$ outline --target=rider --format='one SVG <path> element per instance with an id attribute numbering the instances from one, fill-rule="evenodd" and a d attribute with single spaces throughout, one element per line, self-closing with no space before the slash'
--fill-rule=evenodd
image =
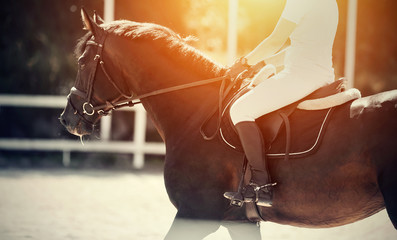
<path id="1" fill-rule="evenodd" d="M 335 77 L 332 62 L 332 49 L 338 22 L 338 8 L 336 0 L 287 0 L 281 16 L 273 32 L 256 47 L 252 52 L 236 61 L 229 70 L 229 74 L 233 77 L 233 72 L 238 72 L 241 67 L 253 65 L 261 61 L 267 64 L 272 64 L 278 68 L 283 67 L 282 71 L 267 80 L 259 79 L 261 83 L 241 97 L 231 106 L 230 115 L 241 142 L 251 170 L 251 177 L 250 184 L 244 187 L 242 194 L 245 202 L 253 201 L 262 206 L 271 206 L 273 197 L 271 179 L 267 167 L 267 162 L 265 158 L 263 137 L 255 122 L 257 118 L 303 98 L 317 89 L 334 81 Z M 232 199 L 236 196 L 237 192 L 226 192 L 224 197 Z M 260 71 L 252 81 L 256 82 L 262 75 Z M 288 47 L 282 48 L 290 37 L 290 43 Z"/>

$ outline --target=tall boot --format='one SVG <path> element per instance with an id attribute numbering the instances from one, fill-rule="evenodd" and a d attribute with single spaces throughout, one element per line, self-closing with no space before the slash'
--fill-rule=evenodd
<path id="1" fill-rule="evenodd" d="M 272 187 L 276 184 L 271 182 L 271 181 L 266 162 L 266 156 L 264 152 L 264 143 L 262 135 L 258 127 L 255 122 L 245 121 L 236 124 L 235 127 L 239 136 L 240 140 L 249 164 L 251 172 L 251 177 L 250 184 L 244 187 L 242 194 L 245 202 L 256 202 L 257 205 L 270 207 L 272 204 L 273 193 L 272 192 Z M 225 193 L 225 198 L 226 196 L 231 194 Z"/>
<path id="2" fill-rule="evenodd" d="M 270 180 L 270 178 L 267 170 L 267 166 L 265 161 L 264 144 L 263 138 L 261 133 L 256 123 L 248 121 L 243 121 L 245 122 L 240 122 L 235 125 L 238 134 L 245 154 L 248 160 L 249 165 L 252 173 L 251 180 L 252 181 L 260 185 L 267 184 Z"/>

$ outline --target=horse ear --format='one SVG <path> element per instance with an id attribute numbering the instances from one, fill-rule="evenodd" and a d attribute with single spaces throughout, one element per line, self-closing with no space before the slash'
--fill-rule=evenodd
<path id="1" fill-rule="evenodd" d="M 82 7 L 81 12 L 82 20 L 84 25 L 84 29 L 92 32 L 94 36 L 97 36 L 101 34 L 103 30 L 96 22 L 89 17 L 85 9 L 83 8 Z"/>
<path id="2" fill-rule="evenodd" d="M 104 23 L 104 20 L 98 15 L 97 14 L 95 10 L 94 11 L 93 19 L 95 23 L 99 25 L 100 24 Z"/>

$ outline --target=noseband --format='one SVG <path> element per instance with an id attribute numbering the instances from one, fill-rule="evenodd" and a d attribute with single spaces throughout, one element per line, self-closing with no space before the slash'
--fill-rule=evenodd
<path id="1" fill-rule="evenodd" d="M 115 82 L 108 73 L 105 68 L 105 64 L 102 58 L 102 52 L 104 47 L 104 43 L 107 35 L 105 31 L 102 37 L 97 43 L 94 38 L 94 37 L 87 41 L 86 45 L 93 45 L 97 47 L 97 51 L 95 56 L 93 60 L 96 62 L 94 68 L 89 76 L 88 88 L 85 92 L 78 89 L 72 86 L 71 93 L 81 97 L 85 100 L 82 107 L 83 111 L 83 115 L 93 116 L 96 113 L 103 116 L 109 114 L 113 110 L 118 109 L 124 107 L 131 107 L 135 105 L 135 104 L 142 103 L 138 100 L 145 98 L 162 94 L 180 90 L 209 84 L 215 82 L 224 81 L 230 78 L 227 76 L 223 76 L 204 80 L 196 82 L 179 85 L 150 92 L 136 96 L 130 96 L 126 94 L 119 88 Z M 104 100 L 105 104 L 97 106 L 93 106 L 91 102 L 92 99 L 93 85 L 98 65 L 99 64 L 103 72 L 107 79 L 120 94 L 120 97 L 110 102 Z M 72 105 L 76 113 L 78 112 L 76 108 Z M 123 96 L 124 99 L 120 100 Z"/>

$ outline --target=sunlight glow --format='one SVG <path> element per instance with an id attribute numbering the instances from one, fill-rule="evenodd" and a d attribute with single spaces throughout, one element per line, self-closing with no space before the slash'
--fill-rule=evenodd
<path id="1" fill-rule="evenodd" d="M 186 20 L 187 27 L 201 39 L 194 46 L 204 51 L 209 55 L 213 57 L 218 61 L 225 64 L 230 64 L 226 57 L 228 45 L 228 25 L 229 21 L 235 22 L 238 33 L 236 58 L 241 56 L 252 50 L 256 45 L 271 33 L 277 22 L 281 14 L 283 8 L 285 4 L 285 0 L 243 0 L 238 1 L 238 8 L 237 19 L 230 19 L 229 12 L 229 4 L 234 1 L 224 0 L 209 0 L 205 1 L 192 1 L 191 6 L 187 15 Z"/>

